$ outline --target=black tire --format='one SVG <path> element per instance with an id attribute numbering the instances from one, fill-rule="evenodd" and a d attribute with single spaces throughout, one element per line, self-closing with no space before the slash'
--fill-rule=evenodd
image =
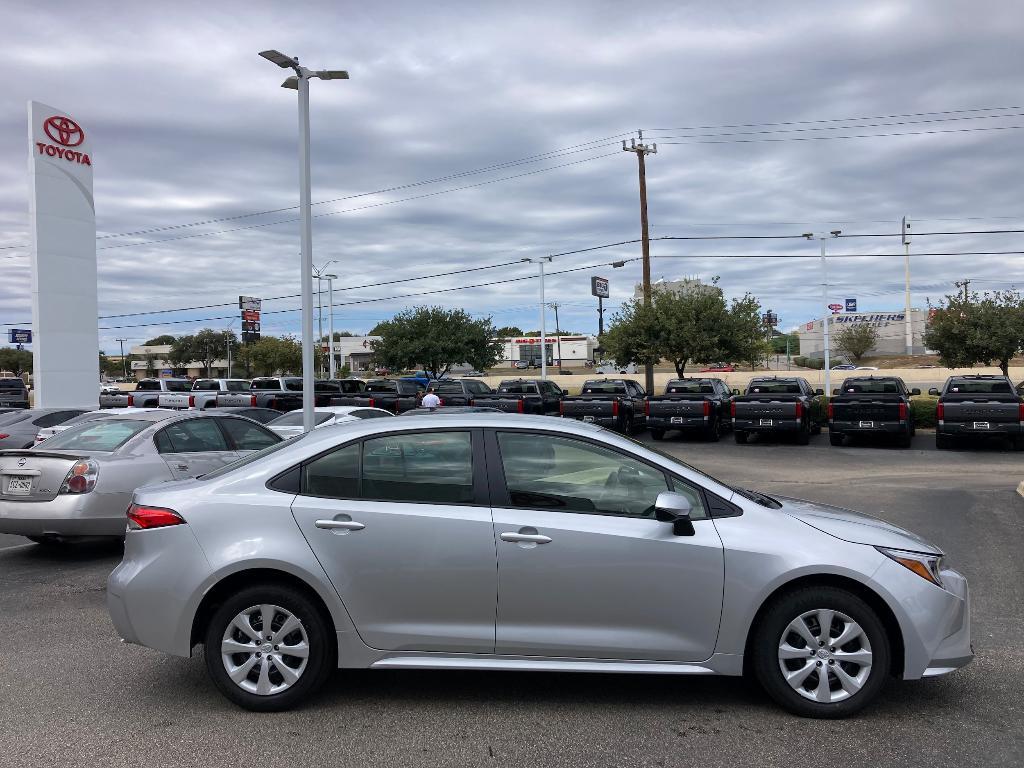
<path id="1" fill-rule="evenodd" d="M 734 431 L 734 439 L 737 444 L 746 444 L 748 439 L 748 433 L 739 431 Z"/>
<path id="2" fill-rule="evenodd" d="M 712 442 L 717 442 L 720 440 L 722 433 L 720 420 L 712 416 L 712 423 L 710 424 L 705 436 L 707 441 Z"/>
<path id="3" fill-rule="evenodd" d="M 291 708 L 305 701 L 325 682 L 336 667 L 337 643 L 333 629 L 317 607 L 304 593 L 289 586 L 270 584 L 256 584 L 240 590 L 229 597 L 214 611 L 204 634 L 206 667 L 213 682 L 226 698 L 243 708 L 255 711 L 279 711 Z M 290 613 L 300 621 L 308 639 L 308 657 L 297 681 L 279 693 L 260 695 L 243 689 L 228 676 L 220 650 L 224 635 L 236 616 L 250 607 L 261 605 L 277 606 Z M 270 675 L 280 676 L 280 672 L 270 671 Z"/>
<path id="4" fill-rule="evenodd" d="M 833 446 L 843 446 L 845 442 L 843 433 L 832 433 L 830 432 L 829 436 L 830 444 Z"/>
<path id="5" fill-rule="evenodd" d="M 891 647 L 885 628 L 875 611 L 861 598 L 840 588 L 823 586 L 798 589 L 778 597 L 769 605 L 754 631 L 750 647 L 752 667 L 759 682 L 771 698 L 791 712 L 800 716 L 815 718 L 843 718 L 854 714 L 870 704 L 887 682 L 891 668 Z M 785 680 L 779 656 L 780 645 L 789 624 L 804 614 L 821 609 L 831 610 L 844 615 L 860 626 L 871 652 L 871 664 L 866 678 L 858 691 L 847 698 L 832 702 L 818 702 L 804 697 Z M 815 659 L 816 668 L 807 678 L 809 689 L 820 678 L 817 669 L 829 670 L 828 662 L 835 661 L 826 647 L 812 649 L 815 654 L 823 650 L 828 660 Z M 839 661 L 840 670 L 854 676 L 862 668 Z M 860 639 L 854 639 L 840 650 L 856 650 L 865 648 Z M 829 683 L 834 693 L 841 684 L 832 672 Z M 843 621 L 837 614 L 830 635 L 842 631 L 836 624 Z M 799 670 L 801 659 L 793 659 L 784 663 Z M 801 641 L 798 636 L 788 641 L 791 646 Z"/>
<path id="6" fill-rule="evenodd" d="M 650 433 L 653 440 L 658 441 L 663 440 L 665 432 L 663 429 L 651 428 Z"/>
<path id="7" fill-rule="evenodd" d="M 910 448 L 912 441 L 912 433 L 908 431 L 907 433 L 903 433 L 897 436 L 896 443 L 898 447 L 903 448 Z"/>
<path id="8" fill-rule="evenodd" d="M 804 423 L 797 434 L 796 439 L 797 444 L 803 446 L 809 444 L 810 436 L 810 428 L 808 424 Z"/>
<path id="9" fill-rule="evenodd" d="M 949 449 L 953 447 L 953 438 L 950 436 L 937 433 L 936 436 L 936 449 L 941 450 Z"/>
<path id="10" fill-rule="evenodd" d="M 1013 438 L 1012 444 L 1013 450 L 1018 451 L 1024 451 L 1024 435 L 1019 435 Z"/>

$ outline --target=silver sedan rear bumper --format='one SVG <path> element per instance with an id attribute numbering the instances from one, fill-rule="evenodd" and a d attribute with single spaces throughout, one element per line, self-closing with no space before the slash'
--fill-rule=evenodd
<path id="1" fill-rule="evenodd" d="M 26 501 L 0 500 L 0 533 L 27 536 L 108 536 L 123 537 L 126 529 L 126 504 L 122 506 L 122 494 L 117 494 L 116 500 L 105 494 L 59 495 L 49 501 Z"/>

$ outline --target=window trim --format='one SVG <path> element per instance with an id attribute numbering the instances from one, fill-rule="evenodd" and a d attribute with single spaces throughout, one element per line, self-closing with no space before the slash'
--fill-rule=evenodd
<path id="1" fill-rule="evenodd" d="M 630 514 L 607 512 L 584 512 L 569 510 L 555 510 L 530 507 L 520 507 L 512 505 L 509 492 L 506 484 L 498 439 L 498 432 L 507 432 L 518 434 L 542 435 L 580 441 L 611 452 L 646 466 L 655 471 L 661 473 L 665 481 L 665 492 L 671 491 L 671 481 L 678 480 L 692 488 L 700 497 L 707 517 L 693 520 L 694 524 L 712 520 L 706 489 L 642 458 L 588 436 L 569 434 L 541 429 L 517 429 L 513 427 L 487 428 L 485 438 L 487 444 L 488 476 L 492 507 L 498 509 L 555 512 L 577 515 L 591 515 L 597 517 L 614 517 L 642 521 L 652 521 L 654 517 L 640 517 Z"/>

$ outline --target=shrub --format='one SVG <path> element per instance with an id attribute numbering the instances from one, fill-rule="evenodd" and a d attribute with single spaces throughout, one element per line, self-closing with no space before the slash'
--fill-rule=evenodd
<path id="1" fill-rule="evenodd" d="M 934 428 L 936 425 L 936 406 L 939 398 L 932 396 L 924 395 L 911 398 L 911 407 L 916 426 L 923 428 Z"/>

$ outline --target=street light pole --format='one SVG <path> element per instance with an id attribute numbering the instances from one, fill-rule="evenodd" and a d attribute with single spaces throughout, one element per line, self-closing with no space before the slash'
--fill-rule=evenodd
<path id="1" fill-rule="evenodd" d="M 302 327 L 303 429 L 305 433 L 314 429 L 314 370 L 312 306 L 312 234 L 309 99 L 309 80 L 315 77 L 323 80 L 348 79 L 348 73 L 340 70 L 328 70 L 312 71 L 300 65 L 297 57 L 289 57 L 275 50 L 261 51 L 259 55 L 282 68 L 289 68 L 296 72 L 282 83 L 282 87 L 298 90 L 300 191 L 300 216 Z"/>
<path id="2" fill-rule="evenodd" d="M 549 262 L 553 259 L 552 255 L 538 258 L 523 258 L 522 262 L 535 263 L 539 264 L 539 290 L 540 296 L 539 309 L 540 333 L 541 377 L 545 380 L 547 375 L 546 354 L 545 308 L 545 262 Z"/>
<path id="3" fill-rule="evenodd" d="M 128 377 L 127 368 L 127 361 L 124 354 L 124 342 L 129 340 L 126 338 L 119 338 L 115 340 L 117 340 L 120 345 L 122 362 L 123 374 L 124 379 L 127 381 Z"/>
<path id="4" fill-rule="evenodd" d="M 820 255 L 823 279 L 822 286 L 822 305 L 825 310 L 823 321 L 824 383 L 824 389 L 826 397 L 831 396 L 830 381 L 830 338 L 829 329 L 831 317 L 831 310 L 828 306 L 828 277 L 826 253 L 826 242 L 828 235 L 820 234 L 816 236 L 812 233 L 804 233 L 805 237 L 809 239 L 816 237 L 820 242 Z M 834 230 L 829 233 L 832 237 L 837 237 L 841 234 L 841 230 Z"/>
<path id="5" fill-rule="evenodd" d="M 336 363 L 333 349 L 334 337 L 333 314 L 333 280 L 337 279 L 337 275 L 332 274 L 328 274 L 323 277 L 328 281 L 329 301 L 328 334 L 329 338 L 328 343 L 329 367 L 329 378 L 333 380 L 336 374 Z"/>
<path id="6" fill-rule="evenodd" d="M 913 337 L 911 313 L 910 260 L 911 223 L 905 215 L 902 219 L 902 240 L 905 250 L 905 336 L 906 352 L 908 356 L 913 355 Z"/>

